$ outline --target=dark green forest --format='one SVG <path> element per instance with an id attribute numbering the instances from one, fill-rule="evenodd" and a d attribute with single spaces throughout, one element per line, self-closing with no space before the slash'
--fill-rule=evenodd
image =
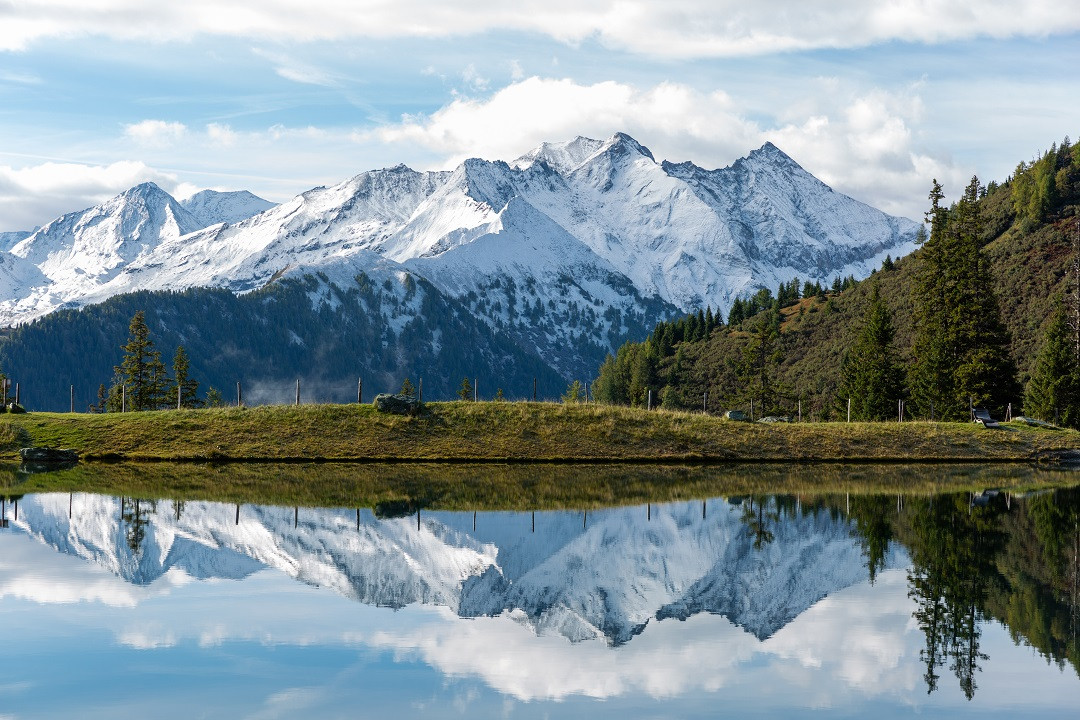
<path id="1" fill-rule="evenodd" d="M 169 374 L 166 406 L 175 406 L 174 356 L 178 347 L 184 347 L 189 382 L 197 382 L 200 400 L 213 388 L 226 403 L 235 403 L 237 382 L 241 382 L 244 403 L 294 402 L 296 378 L 301 380 L 302 402 L 356 402 L 358 380 L 362 379 L 365 402 L 380 392 L 396 392 L 407 377 L 416 385 L 423 378 L 424 399 L 453 399 L 463 377 L 477 378 L 480 398 L 493 397 L 500 388 L 507 399 L 531 398 L 535 377 L 540 398 L 555 398 L 565 391 L 567 382 L 536 356 L 525 352 L 422 279 L 407 276 L 403 281 L 377 283 L 362 273 L 345 289 L 319 276 L 279 280 L 241 297 L 223 289 L 193 289 L 180 292 L 139 292 L 117 296 L 101 304 L 77 310 L 62 310 L 10 331 L 0 344 L 0 368 L 21 387 L 21 400 L 28 409 L 66 411 L 70 406 L 70 388 L 74 385 L 76 412 L 99 405 L 99 386 L 114 387 L 130 336 L 130 324 L 136 313 L 143 311 L 150 341 Z M 419 302 L 420 313 L 404 312 Z M 399 330 L 384 318 L 399 319 Z"/>
<path id="2" fill-rule="evenodd" d="M 672 409 L 749 410 L 752 401 L 757 415 L 784 415 L 816 420 L 846 419 L 850 397 L 852 420 L 910 419 L 968 420 L 971 406 L 988 408 L 995 417 L 1023 414 L 1075 427 L 1080 423 L 1080 215 L 1080 148 L 1067 138 L 1032 161 L 1019 164 L 1011 178 L 983 185 L 976 177 L 948 203 L 946 190 L 934 182 L 928 198 L 927 227 L 914 254 L 894 261 L 890 256 L 868 279 L 838 278 L 829 286 L 795 280 L 740 300 L 732 307 L 727 324 L 708 312 L 660 323 L 643 343 L 627 343 L 604 362 L 594 385 L 599 401 L 643 406 L 651 389 L 654 404 Z"/>

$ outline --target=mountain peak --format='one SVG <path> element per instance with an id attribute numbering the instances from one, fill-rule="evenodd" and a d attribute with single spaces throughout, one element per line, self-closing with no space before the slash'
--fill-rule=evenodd
<path id="1" fill-rule="evenodd" d="M 792 165 L 801 168 L 797 162 L 770 141 L 766 141 L 761 147 L 750 152 L 746 159 L 751 160 L 763 158 L 775 164 Z"/>
<path id="2" fill-rule="evenodd" d="M 610 149 L 616 151 L 628 151 L 639 154 L 646 157 L 655 162 L 655 158 L 650 150 L 628 134 L 621 132 L 617 132 L 604 144 Z"/>

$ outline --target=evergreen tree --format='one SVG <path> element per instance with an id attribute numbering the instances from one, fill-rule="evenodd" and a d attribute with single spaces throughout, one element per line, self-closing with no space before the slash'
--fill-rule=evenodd
<path id="1" fill-rule="evenodd" d="M 184 408 L 198 408 L 202 402 L 196 397 L 199 384 L 196 380 L 189 378 L 189 360 L 184 348 L 181 344 L 176 350 L 173 361 L 173 371 L 174 381 L 169 396 L 169 405 L 179 395 L 179 405 Z"/>
<path id="2" fill-rule="evenodd" d="M 733 326 L 741 324 L 745 318 L 745 313 L 743 301 L 738 297 L 734 300 L 730 310 L 728 319 L 729 325 Z"/>
<path id="3" fill-rule="evenodd" d="M 567 388 L 566 392 L 562 395 L 562 400 L 564 404 L 576 404 L 582 401 L 584 392 L 582 384 L 579 380 L 574 380 Z"/>
<path id="4" fill-rule="evenodd" d="M 1071 427 L 1080 427 L 1080 379 L 1077 362 L 1073 351 L 1072 334 L 1068 325 L 1064 308 L 1059 301 L 1050 320 L 1042 347 L 1036 360 L 1032 375 L 1026 389 L 1023 409 L 1025 414 L 1050 421 L 1054 420 Z"/>
<path id="5" fill-rule="evenodd" d="M 898 362 L 893 343 L 895 334 L 890 313 L 880 296 L 879 287 L 875 283 L 862 329 L 857 340 L 849 352 L 845 354 L 841 367 L 843 398 L 851 398 L 853 414 L 859 420 L 884 420 L 895 417 L 897 401 L 903 397 L 903 372 Z"/>
<path id="6" fill-rule="evenodd" d="M 468 377 L 467 376 L 462 379 L 461 384 L 457 392 L 457 394 L 462 401 L 469 401 L 473 399 L 473 387 Z"/>
<path id="7" fill-rule="evenodd" d="M 129 327 L 130 336 L 127 344 L 123 345 L 124 356 L 121 365 L 114 367 L 118 383 L 126 387 L 127 409 L 135 411 L 152 410 L 161 407 L 164 402 L 169 380 L 159 351 L 155 350 L 145 320 L 144 312 L 140 310 L 132 317 Z"/>
<path id="8" fill-rule="evenodd" d="M 399 394 L 407 398 L 414 398 L 416 395 L 416 390 L 410 379 L 406 376 L 402 384 Z"/>
<path id="9" fill-rule="evenodd" d="M 211 386 L 207 391 L 205 403 L 207 407 L 216 408 L 224 407 L 224 400 L 220 391 Z"/>
<path id="10" fill-rule="evenodd" d="M 944 419 L 965 419 L 969 400 L 977 406 L 989 406 L 997 410 L 1016 397 L 1016 369 L 1010 355 L 1011 338 L 1002 320 L 988 263 L 982 258 L 981 246 L 982 223 L 978 200 L 979 188 L 978 179 L 974 177 L 960 200 L 951 211 L 941 205 L 944 195 L 940 184 L 935 180 L 930 196 L 931 210 L 926 214 L 932 228 L 920 254 L 915 290 L 916 320 L 915 360 L 909 382 L 918 407 L 926 415 L 934 408 L 935 415 Z"/>
<path id="11" fill-rule="evenodd" d="M 755 400 L 759 402 L 763 415 L 777 409 L 779 391 L 777 372 L 783 356 L 779 331 L 779 312 L 775 310 L 759 315 L 751 326 L 749 340 L 743 349 L 742 357 L 737 369 L 737 375 L 743 386 L 742 395 L 746 401 Z"/>
<path id="12" fill-rule="evenodd" d="M 91 405 L 91 412 L 102 413 L 107 412 L 107 405 L 108 393 L 105 383 L 100 383 L 97 394 L 97 403 Z"/>

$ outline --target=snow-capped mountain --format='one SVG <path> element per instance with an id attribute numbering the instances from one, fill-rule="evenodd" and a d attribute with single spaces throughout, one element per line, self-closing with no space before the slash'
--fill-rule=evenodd
<path id="1" fill-rule="evenodd" d="M 187 210 L 205 227 L 221 223 L 236 223 L 272 208 L 274 204 L 247 191 L 222 192 L 211 190 L 203 190 L 180 202 L 181 206 Z"/>
<path id="2" fill-rule="evenodd" d="M 886 255 L 901 256 L 913 249 L 917 223 L 889 216 L 831 190 L 770 143 L 724 169 L 708 171 L 689 163 L 658 162 L 649 150 L 624 133 L 603 141 L 581 138 L 558 144 L 547 143 L 511 163 L 470 159 L 450 172 L 417 172 L 403 166 L 366 172 L 330 188 L 316 188 L 276 207 L 244 193 L 200 193 L 181 205 L 154 185 L 141 185 L 101 206 L 59 218 L 15 245 L 11 253 L 37 267 L 46 279 L 27 276 L 0 285 L 0 323 L 21 323 L 62 306 L 81 306 L 137 290 L 175 290 L 203 286 L 227 288 L 238 293 L 252 291 L 285 274 L 300 276 L 342 261 L 352 271 L 360 254 L 394 263 L 427 280 L 528 351 L 544 358 L 566 378 L 591 375 L 603 355 L 631 337 L 642 337 L 658 320 L 708 305 L 726 311 L 735 297 L 797 277 L 827 282 L 839 275 L 866 276 Z"/>
<path id="3" fill-rule="evenodd" d="M 195 578 L 242 579 L 264 565 L 366 604 L 395 607 L 419 603 L 445 606 L 464 618 L 511 613 L 541 633 L 557 633 L 576 641 L 601 637 L 614 644 L 631 641 L 651 620 L 667 617 L 685 618 L 700 612 L 722 614 L 761 639 L 770 636 L 825 596 L 866 579 L 866 563 L 849 522 L 824 512 L 772 520 L 773 542 L 756 548 L 739 504 L 720 500 L 697 502 L 591 511 L 586 518 L 577 512 L 511 513 L 423 513 L 404 518 L 378 519 L 368 511 L 242 506 L 215 504 L 133 501 L 86 494 L 24 496 L 11 526 L 62 552 L 84 558 L 135 584 L 150 584 L 176 568 Z M 895 546 L 887 559 L 889 568 L 908 563 L 903 550 Z"/>
<path id="4" fill-rule="evenodd" d="M 10 249 L 33 233 L 30 231 L 9 231 L 5 232 L 0 232 L 0 251 L 7 252 L 11 250 Z"/>

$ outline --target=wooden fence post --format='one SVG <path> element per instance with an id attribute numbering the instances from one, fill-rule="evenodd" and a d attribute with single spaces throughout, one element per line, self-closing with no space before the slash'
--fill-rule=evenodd
<path id="1" fill-rule="evenodd" d="M 362 405 L 362 378 L 358 378 L 358 386 L 357 403 Z"/>
<path id="2" fill-rule="evenodd" d="M 241 407 L 242 403 L 242 392 L 241 383 L 239 380 L 237 383 L 237 408 Z"/>
<path id="3" fill-rule="evenodd" d="M 296 381 L 295 398 L 295 405 L 300 406 L 300 392 L 301 394 L 300 385 L 300 380 L 298 377 Z"/>
<path id="4" fill-rule="evenodd" d="M 70 384 L 70 412 L 74 414 L 74 386 Z"/>

